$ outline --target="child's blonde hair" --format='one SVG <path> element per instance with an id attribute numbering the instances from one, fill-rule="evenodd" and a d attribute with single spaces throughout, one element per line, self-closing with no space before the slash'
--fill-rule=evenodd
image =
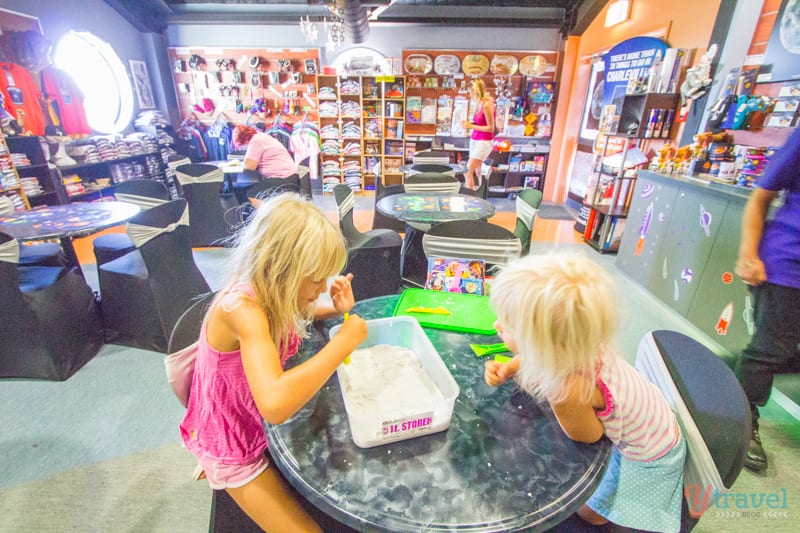
<path id="1" fill-rule="evenodd" d="M 287 339 L 289 332 L 293 330 L 302 337 L 307 337 L 306 325 L 313 317 L 313 306 L 298 307 L 298 297 L 302 281 L 309 279 L 316 282 L 337 274 L 344 268 L 347 257 L 344 239 L 341 233 L 316 206 L 295 193 L 285 193 L 265 198 L 255 210 L 247 223 L 236 235 L 232 261 L 231 284 L 246 283 L 252 287 L 255 297 L 268 317 L 271 336 L 280 348 Z"/>
<path id="2" fill-rule="evenodd" d="M 586 385 L 579 392 L 581 400 L 589 401 L 593 392 L 596 367 L 616 330 L 618 323 L 613 279 L 604 269 L 582 254 L 563 254 L 530 255 L 512 263 L 499 274 L 492 285 L 490 300 L 500 323 L 514 337 L 520 357 L 520 367 L 517 375 L 520 386 L 537 399 L 557 403 L 564 400 L 567 393 L 567 380 L 574 375 L 589 376 L 589 380 L 579 380 Z"/>

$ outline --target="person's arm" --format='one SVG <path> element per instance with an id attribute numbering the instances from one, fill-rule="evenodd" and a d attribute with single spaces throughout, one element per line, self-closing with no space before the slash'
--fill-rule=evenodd
<path id="1" fill-rule="evenodd" d="M 287 371 L 283 370 L 280 363 L 280 355 L 274 341 L 270 336 L 268 319 L 258 304 L 250 298 L 241 298 L 241 304 L 232 310 L 223 314 L 226 325 L 238 340 L 245 374 L 256 405 L 262 417 L 269 423 L 278 424 L 284 422 L 311 399 L 327 381 L 341 363 L 367 336 L 366 322 L 360 317 L 353 315 L 343 324 L 337 335 L 310 359 Z"/>
<path id="2" fill-rule="evenodd" d="M 741 237 L 738 257 L 735 268 L 735 273 L 747 283 L 753 285 L 759 285 L 766 280 L 766 273 L 764 265 L 759 256 L 759 246 L 763 233 L 766 219 L 771 203 L 778 196 L 778 191 L 756 188 L 751 194 L 745 206 L 742 218 Z"/>
<path id="3" fill-rule="evenodd" d="M 350 311 L 354 305 L 354 299 L 351 283 L 354 275 L 350 273 L 345 276 L 338 276 L 331 285 L 329 292 L 333 305 L 325 305 L 317 304 L 315 311 L 315 320 L 324 320 L 341 316 L 345 313 Z"/>
<path id="4" fill-rule="evenodd" d="M 251 139 L 247 146 L 244 161 L 244 168 L 247 170 L 257 170 L 261 154 L 263 150 L 255 135 Z"/>
<path id="5" fill-rule="evenodd" d="M 580 398 L 582 390 L 582 377 L 575 377 L 567 383 L 569 390 L 565 399 L 557 403 L 549 402 L 558 421 L 565 434 L 571 439 L 578 442 L 593 443 L 599 440 L 604 434 L 604 428 L 601 422 L 597 417 L 594 409 L 590 401 Z"/>
<path id="6" fill-rule="evenodd" d="M 509 361 L 505 363 L 501 363 L 493 360 L 486 361 L 484 377 L 487 384 L 491 386 L 498 386 L 510 379 L 518 372 L 520 364 L 520 357 L 518 353 Z"/>
<path id="7" fill-rule="evenodd" d="M 483 127 L 482 130 L 493 134 L 495 127 L 495 106 L 493 100 L 489 99 L 486 99 L 483 105 L 484 115 L 486 118 L 487 126 Z"/>

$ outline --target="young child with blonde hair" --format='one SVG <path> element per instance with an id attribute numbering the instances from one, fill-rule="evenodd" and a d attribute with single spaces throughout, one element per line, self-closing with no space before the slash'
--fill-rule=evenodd
<path id="1" fill-rule="evenodd" d="M 319 306 L 316 299 L 325 291 L 328 278 L 338 274 L 345 265 L 346 251 L 342 235 L 314 205 L 295 194 L 287 193 L 266 199 L 255 211 L 236 239 L 228 283 L 213 300 L 203 322 L 187 411 L 180 427 L 183 443 L 197 458 L 212 489 L 226 489 L 237 504 L 264 530 L 279 532 L 321 531 L 319 527 L 300 505 L 278 470 L 269 465 L 263 420 L 277 425 L 288 419 L 315 395 L 342 362 L 368 336 L 365 320 L 352 314 L 338 334 L 313 357 L 289 370 L 283 370 L 287 359 L 295 354 L 312 320 L 337 316 L 349 311 L 354 304 L 350 275 L 336 277 L 329 290 L 333 306 Z"/>
<path id="2" fill-rule="evenodd" d="M 599 487 L 577 514 L 594 525 L 610 522 L 630 528 L 663 532 L 680 531 L 686 445 L 675 416 L 659 389 L 648 381 L 614 350 L 611 340 L 618 327 L 616 291 L 613 279 L 602 267 L 583 255 L 550 254 L 528 256 L 511 263 L 497 277 L 492 286 L 490 301 L 496 312 L 498 334 L 516 356 L 505 364 L 487 360 L 484 379 L 490 386 L 498 386 L 513 376 L 521 388 L 541 402 L 549 404 L 558 422 L 568 437 L 579 442 L 593 443 L 606 435 L 614 445 L 610 463 Z"/>

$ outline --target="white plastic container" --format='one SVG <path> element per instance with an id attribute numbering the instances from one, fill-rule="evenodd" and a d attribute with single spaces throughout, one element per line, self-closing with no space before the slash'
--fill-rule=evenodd
<path id="1" fill-rule="evenodd" d="M 443 398 L 434 402 L 423 402 L 417 405 L 401 407 L 368 414 L 352 413 L 348 400 L 347 391 L 337 370 L 337 376 L 342 394 L 354 443 L 363 449 L 447 430 L 449 426 L 455 401 L 459 393 L 459 388 L 443 361 L 417 321 L 412 317 L 400 316 L 367 321 L 369 336 L 357 349 L 363 349 L 382 344 L 387 344 L 407 348 L 416 354 L 422 366 L 442 393 Z M 336 335 L 341 326 L 337 325 L 331 331 L 331 337 Z"/>

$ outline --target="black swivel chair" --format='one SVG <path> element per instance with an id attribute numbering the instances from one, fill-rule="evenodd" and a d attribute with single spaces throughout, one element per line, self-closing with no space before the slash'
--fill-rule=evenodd
<path id="1" fill-rule="evenodd" d="M 403 241 L 398 232 L 383 229 L 373 230 L 362 233 L 355 226 L 353 221 L 354 193 L 348 186 L 340 184 L 333 187 L 339 213 L 339 224 L 346 241 L 348 250 L 348 261 L 344 271 L 354 273 L 353 291 L 356 300 L 397 293 L 401 286 L 400 269 L 400 258 Z"/>
<path id="2" fill-rule="evenodd" d="M 163 204 L 170 200 L 169 190 L 163 183 L 149 179 L 137 179 L 119 183 L 114 186 L 114 195 L 117 200 L 135 204 L 144 210 Z M 110 233 L 96 237 L 93 241 L 93 247 L 97 265 L 98 266 L 115 259 L 135 250 L 135 246 L 126 233 Z"/>
<path id="3" fill-rule="evenodd" d="M 380 174 L 376 174 L 375 179 L 376 186 L 375 199 L 375 204 L 373 207 L 373 220 L 372 229 L 389 229 L 397 232 L 401 232 L 405 231 L 405 226 L 403 222 L 399 220 L 391 218 L 378 211 L 377 206 L 378 201 L 387 196 L 395 194 L 400 194 L 405 192 L 402 184 L 390 185 L 384 185 L 383 181 Z"/>
<path id="4" fill-rule="evenodd" d="M 675 412 L 683 434 L 687 442 L 687 455 L 684 473 L 684 487 L 691 500 L 684 499 L 684 512 L 681 531 L 691 531 L 707 508 L 713 505 L 718 495 L 728 492 L 742 469 L 747 451 L 751 432 L 751 415 L 748 401 L 736 377 L 723 360 L 700 343 L 683 334 L 673 331 L 659 330 L 648 333 L 640 343 L 635 367 L 661 390 Z"/>
<path id="5" fill-rule="evenodd" d="M 137 250 L 98 267 L 101 295 L 101 303 L 108 341 L 162 352 L 167 350 L 167 340 L 176 322 L 197 296 L 210 292 L 208 284 L 194 262 L 189 235 L 187 202 L 183 199 L 172 201 L 139 214 L 128 222 L 128 235 L 137 246 Z"/>
<path id="6" fill-rule="evenodd" d="M 103 324 L 94 294 L 76 268 L 25 266 L 18 266 L 19 243 L 6 233 L 0 233 L 0 332 L 0 378 L 30 378 L 62 381 L 68 378 L 95 356 L 103 344 Z"/>
<path id="7" fill-rule="evenodd" d="M 68 263 L 59 243 L 51 242 L 46 243 L 28 244 L 24 244 L 20 246 L 19 255 L 19 265 L 24 266 L 46 266 L 57 267 L 64 266 Z M 14 213 L 14 205 L 10 198 L 0 193 L 0 216 L 6 215 L 10 215 Z"/>
<path id="8" fill-rule="evenodd" d="M 431 173 L 446 174 L 455 177 L 456 174 L 454 169 L 450 165 L 432 164 L 413 164 L 407 169 L 409 169 L 405 174 L 410 175 L 421 173 Z"/>
<path id="9" fill-rule="evenodd" d="M 461 186 L 459 182 L 454 175 L 442 173 L 430 172 L 412 174 L 406 177 L 403 186 L 406 193 L 414 193 L 441 192 L 454 194 L 458 193 Z"/>
<path id="10" fill-rule="evenodd" d="M 522 255 L 528 255 L 530 251 L 531 239 L 535 218 L 542 200 L 542 195 L 541 191 L 534 189 L 523 189 L 518 195 L 515 201 L 516 211 L 516 223 L 514 233 L 520 240 L 522 247 Z"/>
<path id="11" fill-rule="evenodd" d="M 175 170 L 184 197 L 188 203 L 192 247 L 217 246 L 223 246 L 230 233 L 230 228 L 225 219 L 225 210 L 221 201 L 221 195 L 224 179 L 223 171 L 216 166 L 207 164 L 192 164 L 178 166 Z"/>

